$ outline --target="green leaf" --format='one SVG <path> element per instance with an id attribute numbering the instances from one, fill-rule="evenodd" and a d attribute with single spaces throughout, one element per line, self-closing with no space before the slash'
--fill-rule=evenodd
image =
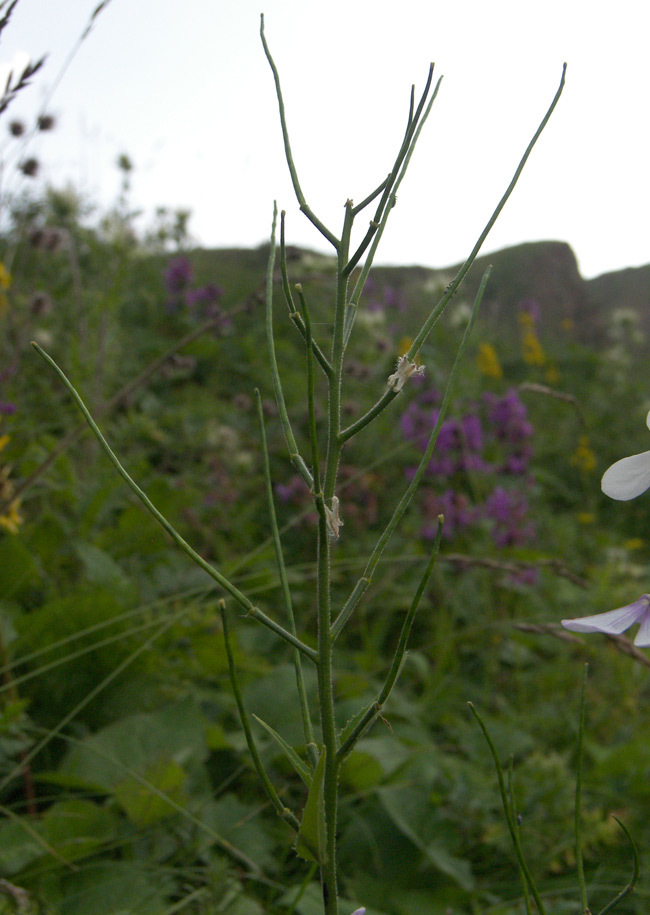
<path id="1" fill-rule="evenodd" d="M 187 774 L 179 764 L 172 760 L 168 762 L 160 761 L 144 770 L 143 776 L 149 784 L 145 784 L 129 776 L 113 788 L 114 796 L 133 824 L 138 827 L 145 828 L 177 812 L 164 798 L 151 791 L 150 785 L 166 795 L 183 807 L 187 800 L 186 794 L 182 789 L 187 779 Z"/>
<path id="2" fill-rule="evenodd" d="M 203 718 L 194 701 L 190 698 L 152 713 L 143 713 L 125 717 L 87 738 L 67 755 L 59 769 L 61 775 L 72 777 L 111 793 L 123 780 L 130 769 L 144 777 L 151 767 L 160 766 L 173 762 L 186 769 L 188 765 L 202 761 L 207 754 Z"/>
<path id="3" fill-rule="evenodd" d="M 103 586 L 119 588 L 123 589 L 129 585 L 128 579 L 119 566 L 108 553 L 90 543 L 78 542 L 75 547 L 77 553 L 84 566 L 84 573 L 87 580 Z"/>
<path id="4" fill-rule="evenodd" d="M 159 915 L 168 908 L 170 899 L 179 888 L 167 868 L 157 868 L 147 861 L 127 861 L 111 860 L 94 862 L 74 873 L 66 873 L 60 880 L 60 901 L 56 911 L 71 915 Z"/>
<path id="5" fill-rule="evenodd" d="M 469 892 L 474 888 L 474 881 L 469 862 L 453 855 L 443 846 L 438 838 L 430 840 L 427 835 L 435 831 L 431 821 L 434 819 L 434 813 L 426 792 L 418 788 L 378 789 L 378 795 L 385 810 L 398 830 L 415 845 L 435 868 L 458 883 L 463 889 Z"/>
<path id="6" fill-rule="evenodd" d="M 36 577 L 37 573 L 36 566 L 29 551 L 23 545 L 17 537 L 5 535 L 0 538 L 0 594 L 4 600 L 12 595 L 27 581 Z"/>
<path id="7" fill-rule="evenodd" d="M 43 837 L 56 851 L 66 862 L 85 857 L 105 843 L 114 840 L 118 831 L 118 819 L 115 812 L 84 799 L 70 799 L 56 803 L 46 811 L 40 824 Z"/>
<path id="8" fill-rule="evenodd" d="M 303 813 L 296 844 L 296 853 L 305 860 L 317 863 L 322 866 L 326 860 L 326 831 L 324 801 L 324 785 L 326 753 L 324 747 L 320 754 L 317 766 L 313 774 L 311 785 Z"/>
<path id="9" fill-rule="evenodd" d="M 311 788 L 312 778 L 312 774 L 310 770 L 292 747 L 269 725 L 256 715 L 251 716 L 274 738 L 293 767 L 308 788 Z"/>
<path id="10" fill-rule="evenodd" d="M 43 847 L 36 838 L 24 830 L 18 821 L 3 820 L 0 824 L 0 870 L 4 877 L 11 877 L 21 871 L 31 863 L 44 855 Z"/>

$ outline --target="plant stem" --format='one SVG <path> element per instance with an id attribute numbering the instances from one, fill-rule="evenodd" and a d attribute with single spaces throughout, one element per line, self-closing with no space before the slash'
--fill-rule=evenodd
<path id="1" fill-rule="evenodd" d="M 299 827 L 299 822 L 291 810 L 284 805 L 280 799 L 264 768 L 253 737 L 247 713 L 244 704 L 235 668 L 224 600 L 220 598 L 219 605 L 231 683 L 237 706 L 241 723 L 244 731 L 249 751 L 259 777 L 270 800 L 279 816 L 288 822 L 297 833 Z"/>
<path id="2" fill-rule="evenodd" d="M 546 915 L 546 911 L 523 854 L 515 821 L 509 801 L 504 779 L 502 766 L 495 746 L 485 724 L 472 702 L 468 702 L 468 706 L 478 723 L 488 744 L 495 765 L 504 812 L 514 848 L 515 853 L 519 867 L 527 882 L 538 909 L 539 915 Z"/>
<path id="3" fill-rule="evenodd" d="M 576 866 L 581 895 L 581 912 L 588 912 L 588 904 L 582 848 L 581 811 L 583 754 L 585 721 L 586 689 L 588 670 L 588 665 L 585 665 L 581 694 L 579 721 L 578 745 L 574 818 L 575 822 L 575 832 Z"/>
<path id="4" fill-rule="evenodd" d="M 286 611 L 289 623 L 289 630 L 293 636 L 297 636 L 294 613 L 281 543 L 274 503 L 268 450 L 264 425 L 264 421 L 260 391 L 257 388 L 255 392 L 257 401 L 258 417 L 261 433 L 265 479 L 272 533 L 281 585 Z M 315 768 L 318 760 L 318 753 L 310 715 L 301 662 L 300 652 L 295 648 L 293 654 L 294 667 L 303 723 L 303 728 L 307 750 L 313 768 Z"/>
<path id="5" fill-rule="evenodd" d="M 273 325 L 273 276 L 275 257 L 275 239 L 277 215 L 277 206 L 274 202 L 270 249 L 267 269 L 266 292 L 266 332 L 270 366 L 279 414 L 291 461 L 301 477 L 311 490 L 313 483 L 312 476 L 306 464 L 299 451 L 288 415 L 276 358 Z"/>
<path id="6" fill-rule="evenodd" d="M 408 360 L 413 361 L 434 325 L 449 301 L 460 285 L 473 263 L 479 251 L 515 187 L 526 163 L 533 149 L 550 118 L 558 102 L 564 88 L 567 64 L 564 63 L 560 83 L 552 102 L 526 149 L 505 192 L 483 230 L 468 257 L 460 269 L 454 280 L 450 283 L 440 301 L 424 324 L 414 340 L 407 354 Z"/>
<path id="7" fill-rule="evenodd" d="M 375 701 L 367 710 L 340 747 L 338 752 L 339 760 L 343 761 L 364 733 L 380 715 L 398 677 L 405 659 L 408 640 L 410 633 L 420 602 L 433 570 L 439 552 L 444 518 L 441 514 L 438 519 L 438 527 L 431 554 L 423 575 L 403 623 L 395 653 L 383 686 Z"/>
<path id="8" fill-rule="evenodd" d="M 442 424 L 448 410 L 455 382 L 473 327 L 491 271 L 491 265 L 484 274 L 476 296 L 470 321 L 466 329 L 453 364 L 435 425 L 432 431 L 426 448 L 416 472 L 397 505 L 391 518 L 379 538 L 367 563 L 364 573 L 358 581 L 343 608 L 334 623 L 332 629 L 333 638 L 337 638 L 350 615 L 371 583 L 373 574 L 378 562 L 394 531 L 409 505 L 431 460 Z"/>
<path id="9" fill-rule="evenodd" d="M 237 603 L 247 611 L 248 615 L 257 620 L 295 647 L 312 660 L 316 660 L 316 652 L 302 642 L 265 614 L 257 607 L 223 575 L 207 562 L 192 548 L 153 504 L 146 494 L 133 480 L 122 465 L 97 426 L 82 399 L 65 374 L 48 354 L 32 341 L 32 345 L 39 354 L 57 373 L 77 404 L 107 456 L 120 475 L 148 510 L 173 540 L 194 562 L 235 599 Z"/>
<path id="10" fill-rule="evenodd" d="M 260 34 L 266 56 L 273 74 L 276 89 L 286 158 L 294 190 L 301 209 L 312 223 L 336 249 L 340 242 L 315 215 L 307 204 L 301 188 L 292 155 L 286 120 L 283 97 L 281 90 L 279 75 L 268 46 L 264 32 L 264 15 L 261 14 Z"/>

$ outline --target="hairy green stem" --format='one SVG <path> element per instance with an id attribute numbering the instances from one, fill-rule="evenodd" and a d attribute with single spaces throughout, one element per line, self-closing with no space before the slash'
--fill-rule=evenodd
<path id="1" fill-rule="evenodd" d="M 289 630 L 293 636 L 297 636 L 293 607 L 279 533 L 273 495 L 268 449 L 265 431 L 261 397 L 260 392 L 256 389 L 258 417 L 261 433 L 264 473 L 273 540 L 284 603 L 289 625 Z M 294 648 L 293 659 L 307 751 L 313 768 L 317 765 L 318 754 L 311 719 L 302 669 L 300 652 Z"/>
<path id="2" fill-rule="evenodd" d="M 314 482 L 314 492 L 318 494 L 321 490 L 320 485 L 320 469 L 314 397 L 314 381 L 312 339 L 311 319 L 308 307 L 301 284 L 295 284 L 299 299 L 305 327 L 307 390 L 309 428 L 312 462 L 312 475 Z"/>
<path id="3" fill-rule="evenodd" d="M 575 796 L 574 823 L 576 859 L 576 866 L 581 895 L 581 912 L 588 912 L 588 904 L 582 848 L 581 808 L 582 790 L 583 760 L 586 696 L 586 689 L 588 670 L 588 665 L 585 665 L 581 693 L 579 720 L 577 764 Z"/>
<path id="4" fill-rule="evenodd" d="M 280 261 L 283 290 L 291 319 L 305 341 L 307 337 L 307 332 L 303 318 L 295 307 L 290 287 L 286 259 L 285 228 L 285 212 L 283 209 L 280 214 Z M 316 342 L 311 338 L 311 347 L 314 354 L 325 374 L 328 378 L 332 376 L 332 369 L 326 357 Z"/>
<path id="5" fill-rule="evenodd" d="M 275 345 L 273 325 L 273 280 L 276 243 L 275 239 L 277 216 L 277 206 L 274 202 L 270 248 L 266 281 L 266 333 L 272 379 L 281 423 L 289 452 L 290 460 L 301 477 L 311 490 L 313 483 L 312 476 L 304 460 L 300 454 L 291 425 L 287 410 L 275 353 Z"/>
<path id="6" fill-rule="evenodd" d="M 375 568 L 394 531 L 409 505 L 431 460 L 442 424 L 448 410 L 452 394 L 463 356 L 469 340 L 491 271 L 490 265 L 483 276 L 474 304 L 471 317 L 457 352 L 449 377 L 436 422 L 430 436 L 427 446 L 412 480 L 407 487 L 386 527 L 378 539 L 364 571 L 332 627 L 333 639 L 337 638 L 350 615 L 371 583 Z"/>
<path id="7" fill-rule="evenodd" d="M 405 659 L 408 641 L 415 617 L 423 595 L 432 573 L 439 553 L 444 518 L 441 514 L 438 519 L 438 526 L 430 557 L 411 604 L 403 623 L 395 653 L 383 686 L 375 701 L 365 713 L 341 745 L 338 751 L 338 756 L 341 761 L 346 757 L 361 737 L 380 715 L 399 675 Z"/>
<path id="8" fill-rule="evenodd" d="M 640 864 L 638 852 L 635 844 L 628 830 L 623 823 L 618 817 L 614 816 L 613 817 L 621 828 L 629 842 L 633 853 L 633 874 L 630 881 L 601 911 L 598 915 L 606 915 L 611 911 L 628 895 L 633 891 L 640 877 Z"/>
<path id="9" fill-rule="evenodd" d="M 297 833 L 300 824 L 298 820 L 289 808 L 284 805 L 278 795 L 264 768 L 253 737 L 238 680 L 233 655 L 224 600 L 220 599 L 219 604 L 231 683 L 237 706 L 241 723 L 244 731 L 247 743 L 255 768 L 269 798 L 279 816 L 288 822 Z"/>
<path id="10" fill-rule="evenodd" d="M 392 207 L 391 198 L 394 203 L 394 195 L 402 165 L 412 150 L 416 138 L 419 133 L 418 125 L 431 85 L 434 66 L 432 62 L 429 68 L 428 76 L 425 85 L 418 107 L 414 115 L 409 110 L 409 118 L 404 138 L 392 169 L 387 179 L 385 188 L 366 235 L 345 267 L 346 275 L 350 274 L 366 250 L 383 219 L 384 211 Z M 411 97 L 411 108 L 413 103 L 413 91 Z"/>
<path id="11" fill-rule="evenodd" d="M 514 759 L 512 755 L 510 757 L 508 773 L 508 800 L 510 807 L 512 821 L 520 842 L 520 829 L 514 793 Z M 518 866 L 524 899 L 526 915 L 533 915 L 530 898 L 530 892 L 526 876 L 520 866 Z"/>
<path id="12" fill-rule="evenodd" d="M 423 114 L 421 107 L 428 92 L 432 70 L 430 71 L 428 83 L 414 119 L 411 112 L 405 142 L 408 137 L 409 144 L 400 166 L 400 155 L 386 181 L 387 187 L 392 185 L 392 190 L 381 213 L 379 209 L 372 222 L 365 241 L 371 242 L 370 249 L 355 285 L 346 311 L 344 331 L 344 343 L 346 347 L 350 337 L 359 301 L 379 244 L 391 212 L 396 202 L 396 194 L 410 164 L 410 160 L 423 127 L 428 118 L 438 93 L 442 78 L 438 80 L 432 96 Z M 363 242 L 357 252 L 363 247 Z"/>
<path id="13" fill-rule="evenodd" d="M 560 83 L 552 102 L 526 149 L 505 192 L 477 240 L 470 254 L 445 292 L 435 309 L 425 322 L 413 342 L 407 354 L 410 361 L 414 360 L 429 333 L 451 298 L 457 290 L 472 265 L 489 233 L 514 189 L 529 157 L 551 116 L 560 98 L 564 87 L 567 63 L 564 63 Z"/>
<path id="14" fill-rule="evenodd" d="M 272 71 L 276 89 L 286 159 L 295 193 L 301 210 L 313 224 L 336 250 L 339 245 L 339 240 L 334 235 L 315 215 L 307 204 L 300 185 L 292 154 L 286 121 L 284 104 L 278 71 L 271 55 L 264 33 L 264 16 L 262 13 L 260 25 L 260 34 L 265 54 Z"/>
<path id="15" fill-rule="evenodd" d="M 479 725 L 487 742 L 494 761 L 504 811 L 514 848 L 518 864 L 525 878 L 537 906 L 539 915 L 546 915 L 546 911 L 523 854 L 516 825 L 509 802 L 504 779 L 502 766 L 495 746 L 487 728 L 472 702 L 467 703 Z"/>

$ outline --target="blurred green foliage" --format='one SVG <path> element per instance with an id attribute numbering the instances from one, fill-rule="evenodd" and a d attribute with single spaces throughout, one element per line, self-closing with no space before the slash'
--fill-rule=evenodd
<path id="1" fill-rule="evenodd" d="M 314 871 L 291 851 L 287 833 L 258 789 L 230 690 L 215 588 L 171 544 L 124 486 L 85 431 L 42 470 L 42 464 L 80 421 L 71 403 L 28 346 L 34 338 L 63 366 L 95 412 L 107 438 L 129 471 L 185 538 L 273 617 L 281 603 L 265 501 L 253 388 L 262 391 L 277 494 L 292 482 L 266 364 L 261 297 L 267 251 L 161 251 L 160 232 L 148 248 L 114 219 L 89 229 L 75 194 L 50 191 L 44 200 L 30 201 L 1 240 L 1 257 L 12 277 L 0 338 L 0 400 L 16 406 L 0 428 L 10 438 L 0 455 L 16 486 L 36 475 L 21 495 L 19 530 L 0 533 L 0 606 L 3 677 L 0 713 L 0 877 L 29 894 L 23 911 L 66 915 L 319 913 L 321 907 Z M 579 695 L 583 663 L 589 661 L 583 807 L 585 865 L 595 912 L 623 887 L 632 873 L 629 846 L 610 815 L 622 817 L 648 860 L 648 666 L 600 636 L 577 638 L 561 631 L 558 620 L 625 605 L 647 587 L 650 529 L 644 499 L 616 506 L 599 493 L 600 474 L 614 459 L 646 448 L 643 420 L 649 404 L 637 342 L 611 337 L 590 346 L 561 312 L 534 325 L 543 359 L 530 361 L 514 316 L 511 334 L 489 337 L 490 318 L 479 324 L 451 414 L 459 421 L 486 389 L 499 398 L 516 388 L 533 429 L 527 496 L 536 535 L 524 543 L 499 546 L 480 524 L 446 542 L 426 596 L 401 678 L 384 715 L 344 765 L 340 840 L 343 894 L 372 915 L 516 915 L 525 909 L 487 746 L 465 704 L 470 699 L 481 712 L 504 759 L 512 755 L 523 845 L 551 912 L 579 912 L 572 825 Z M 417 503 L 390 544 L 377 579 L 340 640 L 340 667 L 335 681 L 342 724 L 376 695 L 428 551 L 423 503 Z M 419 393 L 408 386 L 396 403 L 349 447 L 342 473 L 345 528 L 334 550 L 334 586 L 344 595 L 358 577 L 375 536 L 392 512 L 415 452 L 399 421 Z M 436 298 L 441 277 L 432 272 L 383 268 L 368 293 L 346 369 L 344 407 L 351 421 L 373 404 L 407 339 Z M 244 619 L 233 619 L 236 656 L 248 708 L 300 750 L 295 682 L 287 650 L 272 634 Z M 314 643 L 314 529 L 307 502 L 284 497 L 277 501 L 300 637 Z M 302 347 L 277 297 L 277 353 L 294 428 L 307 435 Z M 295 250 L 289 269 L 310 300 L 316 332 L 329 321 L 333 274 L 329 260 Z M 454 301 L 420 354 L 432 386 L 443 385 L 462 332 L 464 301 Z M 281 796 L 301 810 L 306 792 L 275 741 L 259 726 L 255 734 Z M 102 408 L 147 367 L 212 318 L 212 322 L 109 409 Z M 171 258 L 187 257 L 191 278 L 173 303 L 164 278 Z M 649 900 L 644 881 L 617 911 L 645 913 Z M 189 293 L 219 285 L 216 310 L 204 313 Z M 490 342 L 502 372 L 483 373 L 477 355 Z M 35 230 L 60 233 L 50 248 L 34 242 Z M 18 910 L 17 896 L 0 892 L 0 912 Z"/>

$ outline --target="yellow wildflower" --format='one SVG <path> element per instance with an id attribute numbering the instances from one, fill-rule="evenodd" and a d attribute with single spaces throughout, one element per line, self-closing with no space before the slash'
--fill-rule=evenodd
<path id="1" fill-rule="evenodd" d="M 644 546 L 644 542 L 640 537 L 628 539 L 624 544 L 624 548 L 628 550 L 638 550 Z"/>
<path id="2" fill-rule="evenodd" d="M 587 512 L 579 512 L 577 515 L 577 519 L 579 523 L 586 525 L 590 525 L 595 523 L 596 519 L 595 513 Z"/>
<path id="3" fill-rule="evenodd" d="M 0 261 L 0 289 L 4 290 L 8 289 L 11 284 L 11 274 L 7 270 L 3 262 Z"/>
<path id="4" fill-rule="evenodd" d="M 10 440 L 10 436 L 6 434 L 0 436 L 0 451 L 2 451 L 6 445 L 7 445 Z"/>
<path id="5" fill-rule="evenodd" d="M 572 465 L 576 466 L 583 473 L 589 473 L 593 472 L 596 466 L 596 458 L 589 444 L 588 437 L 585 435 L 580 436 L 578 445 L 570 460 Z"/>
<path id="6" fill-rule="evenodd" d="M 503 378 L 503 371 L 495 349 L 491 344 L 485 342 L 480 344 L 477 356 L 477 365 L 480 372 L 487 377 L 492 378 Z"/>
<path id="7" fill-rule="evenodd" d="M 525 330 L 522 339 L 522 344 L 523 358 L 526 363 L 530 365 L 536 365 L 540 366 L 544 365 L 546 360 L 541 343 L 533 327 L 532 326 Z"/>
<path id="8" fill-rule="evenodd" d="M 7 514 L 0 516 L 0 527 L 6 529 L 9 533 L 16 534 L 20 525 L 23 521 L 22 517 L 19 513 L 19 508 L 20 500 L 15 500 L 9 505 Z"/>
<path id="9" fill-rule="evenodd" d="M 9 478 L 10 471 L 10 467 L 6 465 L 0 469 L 0 504 L 9 503 L 5 514 L 0 515 L 0 527 L 13 534 L 17 533 L 19 526 L 23 520 L 19 512 L 20 499 L 11 499 L 14 491 L 13 484 Z"/>

